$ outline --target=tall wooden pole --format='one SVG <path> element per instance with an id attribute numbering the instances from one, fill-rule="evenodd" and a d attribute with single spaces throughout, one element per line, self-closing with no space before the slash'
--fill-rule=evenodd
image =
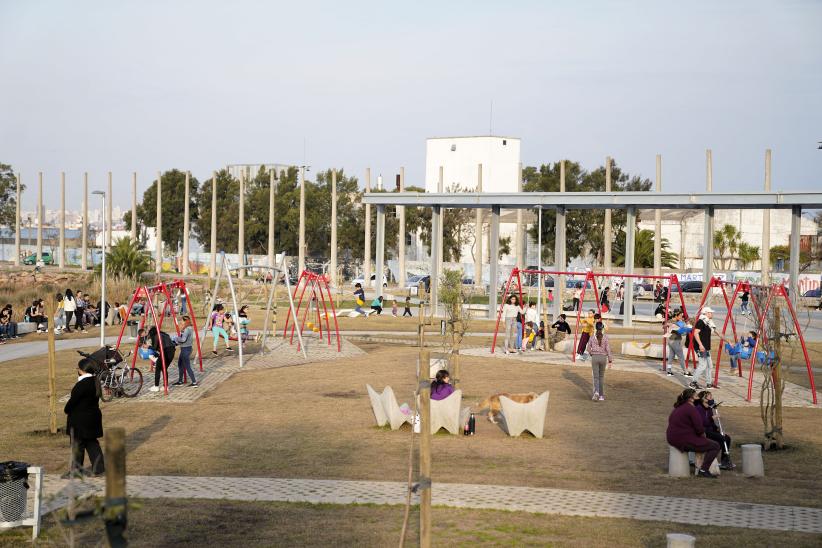
<path id="1" fill-rule="evenodd" d="M 371 208 L 370 204 L 365 204 L 365 233 L 364 237 L 365 241 L 363 264 L 363 269 L 364 291 L 370 287 L 371 265 Z M 371 170 L 369 166 L 365 173 L 365 194 L 370 193 L 371 187 Z"/>
<path id="2" fill-rule="evenodd" d="M 336 169 L 332 169 L 331 174 L 331 230 L 330 253 L 329 276 L 331 284 L 335 289 L 338 287 L 337 280 L 337 191 L 337 173 Z"/>
<path id="3" fill-rule="evenodd" d="M 48 329 L 48 383 L 49 405 L 49 431 L 52 435 L 57 433 L 57 400 L 56 377 L 56 363 L 55 340 L 54 329 Z M 55 310 L 54 297 L 50 295 L 46 300 L 47 304 L 46 311 L 48 318 L 53 318 Z"/>
<path id="4" fill-rule="evenodd" d="M 216 275 L 217 237 L 216 231 L 217 227 L 217 214 L 216 210 L 217 206 L 217 182 L 217 172 L 213 170 L 212 179 L 211 210 L 210 237 L 210 255 L 209 276 L 212 280 Z"/>
<path id="5" fill-rule="evenodd" d="M 105 504 L 103 514 L 106 527 L 108 545 L 114 547 L 126 547 L 123 534 L 127 526 L 126 460 L 126 444 L 125 429 L 121 427 L 108 427 L 105 433 L 105 476 L 106 480 L 105 491 Z"/>
<path id="6" fill-rule="evenodd" d="M 603 267 L 606 273 L 610 273 L 612 265 L 612 243 L 613 239 L 612 230 L 612 212 L 609 208 L 605 210 L 604 225 L 603 252 Z M 605 192 L 611 192 L 612 188 L 612 160 L 610 156 L 607 156 L 605 166 Z"/>
<path id="7" fill-rule="evenodd" d="M 158 170 L 157 177 L 157 183 L 156 187 L 157 191 L 156 196 L 156 247 L 155 245 L 156 255 L 155 272 L 158 274 L 162 272 L 163 254 L 162 231 L 162 173 Z"/>
<path id="8" fill-rule="evenodd" d="M 189 274 L 189 254 L 190 208 L 190 173 L 188 170 L 185 175 L 184 204 L 184 216 L 183 239 L 182 262 L 182 274 L 185 276 Z"/>
<path id="9" fill-rule="evenodd" d="M 66 217 L 65 198 L 65 172 L 61 172 L 60 185 L 60 220 L 59 245 L 60 249 L 59 258 L 59 268 L 65 268 L 66 251 L 65 244 Z"/>
<path id="10" fill-rule="evenodd" d="M 87 246 L 88 236 L 88 173 L 84 171 L 83 182 L 82 216 L 81 239 L 81 269 L 85 271 L 88 266 L 87 260 L 88 254 Z"/>
<path id="11" fill-rule="evenodd" d="M 36 259 L 35 265 L 39 263 L 42 259 L 43 235 L 42 229 L 44 221 L 43 214 L 43 173 L 38 171 L 38 188 L 37 211 L 37 236 Z"/>
<path id="12" fill-rule="evenodd" d="M 655 209 L 655 224 L 654 247 L 654 257 L 653 261 L 654 275 L 661 276 L 662 264 L 661 256 L 662 226 L 661 219 L 662 209 Z M 657 153 L 656 160 L 656 192 L 660 193 L 662 190 L 662 156 Z"/>
<path id="13" fill-rule="evenodd" d="M 406 246 L 405 221 L 405 206 L 397 206 L 396 210 L 399 224 L 398 233 L 398 284 L 401 289 L 406 287 L 406 268 L 405 264 Z M 399 192 L 404 192 L 405 180 L 405 172 L 404 167 L 400 167 L 399 180 Z"/>
<path id="14" fill-rule="evenodd" d="M 19 172 L 16 175 L 16 194 L 15 217 L 15 249 L 14 266 L 20 266 L 21 262 L 21 185 L 21 176 Z"/>
<path id="15" fill-rule="evenodd" d="M 425 548 L 431 548 L 431 529 L 432 523 L 431 508 L 432 494 L 431 471 L 431 445 L 430 400 L 430 384 L 428 380 L 430 368 L 430 352 L 424 348 L 419 351 L 419 368 L 420 424 L 420 437 L 419 470 L 418 484 L 420 485 L 420 547 Z"/>
<path id="16" fill-rule="evenodd" d="M 298 269 L 300 274 L 305 271 L 306 244 L 305 237 L 305 223 L 306 219 L 305 214 L 305 166 L 301 166 L 299 172 L 300 201 L 299 204 L 299 240 L 298 244 L 299 248 L 298 255 Z"/>
<path id="17" fill-rule="evenodd" d="M 275 169 L 271 168 L 269 172 L 269 206 L 268 229 L 268 267 L 274 267 L 275 265 L 275 225 L 275 202 L 276 196 L 275 175 Z"/>
<path id="18" fill-rule="evenodd" d="M 132 191 L 131 214 L 131 237 L 132 241 L 137 241 L 137 223 L 136 219 L 137 209 L 137 173 L 133 171 L 132 180 Z"/>

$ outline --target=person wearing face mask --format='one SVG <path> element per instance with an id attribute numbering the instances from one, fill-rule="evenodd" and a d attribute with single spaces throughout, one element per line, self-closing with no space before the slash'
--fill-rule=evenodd
<path id="1" fill-rule="evenodd" d="M 88 358 L 83 358 L 78 362 L 77 369 L 78 379 L 71 391 L 70 399 L 65 406 L 64 411 L 67 416 L 66 434 L 70 436 L 72 451 L 71 468 L 67 476 L 87 475 L 92 474 L 96 476 L 102 475 L 105 471 L 104 458 L 98 439 L 103 436 L 102 415 L 99 406 L 100 389 L 96 374 L 98 367 L 94 361 Z M 89 458 L 90 469 L 83 469 L 84 457 L 87 453 Z"/>
<path id="2" fill-rule="evenodd" d="M 706 437 L 718 443 L 721 451 L 720 469 L 725 470 L 733 470 L 735 467 L 731 461 L 728 449 L 731 447 L 731 440 L 730 436 L 721 432 L 715 419 L 715 412 L 716 404 L 710 391 L 701 391 L 697 395 L 694 405 L 701 417 Z"/>

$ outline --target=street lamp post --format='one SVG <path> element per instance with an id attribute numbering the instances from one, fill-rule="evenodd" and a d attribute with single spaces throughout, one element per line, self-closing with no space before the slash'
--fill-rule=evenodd
<path id="1" fill-rule="evenodd" d="M 102 207 L 102 223 L 103 227 L 101 244 L 102 250 L 101 279 L 101 288 L 100 309 L 98 313 L 100 317 L 100 346 L 105 347 L 105 332 L 106 310 L 106 241 L 107 234 L 106 217 L 105 213 L 106 209 L 106 191 L 92 191 L 92 194 L 101 195 Z"/>

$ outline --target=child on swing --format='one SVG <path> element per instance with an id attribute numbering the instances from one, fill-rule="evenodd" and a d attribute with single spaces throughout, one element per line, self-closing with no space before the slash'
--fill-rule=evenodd
<path id="1" fill-rule="evenodd" d="M 725 346 L 730 358 L 730 373 L 734 374 L 738 371 L 737 366 L 741 372 L 742 360 L 750 359 L 752 350 L 756 346 L 757 338 L 757 333 L 754 331 L 749 331 L 747 337 L 740 337 L 739 342 L 732 346 L 729 342 Z"/>

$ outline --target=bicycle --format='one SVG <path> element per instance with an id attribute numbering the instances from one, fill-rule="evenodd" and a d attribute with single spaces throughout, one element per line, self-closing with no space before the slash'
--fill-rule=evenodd
<path id="1" fill-rule="evenodd" d="M 131 352 L 124 357 L 118 351 L 106 346 L 91 354 L 77 350 L 79 354 L 94 361 L 99 366 L 100 370 L 97 374 L 100 385 L 101 397 L 102 402 L 109 402 L 116 396 L 131 398 L 138 396 L 143 384 L 143 375 L 139 369 L 121 365 Z"/>

